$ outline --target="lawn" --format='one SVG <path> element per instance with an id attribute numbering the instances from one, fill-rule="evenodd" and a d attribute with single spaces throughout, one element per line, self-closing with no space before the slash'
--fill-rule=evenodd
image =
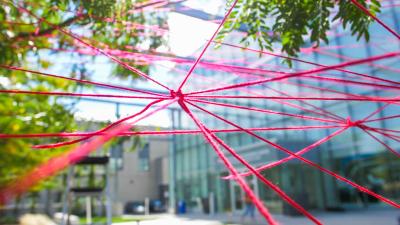
<path id="1" fill-rule="evenodd" d="M 136 217 L 113 217 L 112 219 L 112 223 L 116 223 L 131 222 L 138 222 L 146 220 L 151 220 L 156 219 L 156 217 L 148 216 L 140 216 Z M 106 223 L 106 217 L 93 217 L 92 219 L 92 223 L 102 223 L 102 224 Z M 86 218 L 80 218 L 80 223 L 81 225 L 85 225 L 86 223 Z"/>

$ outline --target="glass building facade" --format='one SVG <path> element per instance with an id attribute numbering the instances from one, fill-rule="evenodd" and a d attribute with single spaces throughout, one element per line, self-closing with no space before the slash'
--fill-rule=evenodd
<path id="1" fill-rule="evenodd" d="M 377 141 L 360 128 L 353 127 L 336 136 L 305 154 L 304 157 L 359 184 L 364 186 L 377 193 L 394 200 L 400 200 L 400 160 L 386 148 L 385 144 L 400 152 L 400 146 L 398 141 L 382 135 L 374 134 L 382 143 Z M 271 110 L 275 112 L 300 115 L 304 118 L 243 110 L 202 103 L 194 103 L 245 128 L 254 128 L 267 127 L 286 128 L 302 126 L 327 126 L 333 123 L 322 122 L 314 118 L 348 118 L 354 121 L 363 119 L 381 107 L 385 107 L 370 119 L 381 118 L 400 114 L 399 105 L 379 102 L 330 100 L 331 101 L 272 99 L 222 99 L 209 98 L 204 100 L 235 105 Z M 174 185 L 176 200 L 184 200 L 192 211 L 201 210 L 212 204 L 218 212 L 242 210 L 244 193 L 234 181 L 221 179 L 229 173 L 202 135 L 180 135 L 175 137 L 176 144 L 172 155 L 175 175 L 170 182 Z M 299 202 L 307 209 L 328 210 L 343 210 L 361 208 L 371 205 L 385 205 L 374 198 L 360 192 L 354 188 L 298 160 L 292 160 L 281 165 L 262 171 L 262 175 L 280 187 L 290 196 Z M 212 58 L 217 61 L 236 66 L 241 69 L 232 72 L 222 66 L 213 67 L 212 62 L 200 64 L 189 81 L 185 92 L 201 90 L 257 79 L 248 74 L 244 68 L 252 68 L 251 72 L 260 76 L 271 77 L 275 75 L 272 71 L 291 72 L 311 69 L 317 66 L 294 61 L 291 69 L 278 58 L 240 50 L 225 45 L 216 50 L 211 47 L 205 60 Z M 325 65 L 333 65 L 354 59 L 366 58 L 377 55 L 400 50 L 399 42 L 377 24 L 373 24 L 370 29 L 371 35 L 369 43 L 351 36 L 341 25 L 337 25 L 330 35 L 329 45 L 313 49 L 306 45 L 298 58 L 304 60 Z M 315 97 L 338 96 L 375 96 L 386 97 L 395 95 L 397 91 L 383 88 L 302 77 L 289 79 L 279 82 L 271 82 L 242 89 L 234 89 L 210 94 L 222 95 L 275 96 L 311 96 Z M 283 158 L 288 155 L 273 147 L 243 132 L 221 132 L 216 134 L 253 166 L 258 167 Z M 298 151 L 330 135 L 341 128 L 336 127 L 320 129 L 257 131 L 257 134 L 294 152 Z M 400 63 L 398 57 L 345 68 L 352 71 L 399 82 Z M 291 208 L 274 192 L 253 176 L 247 176 L 247 180 L 255 192 L 273 212 L 292 213 Z M 198 118 L 211 129 L 229 129 L 233 127 L 214 117 L 198 109 L 191 107 Z M 378 16 L 399 33 L 400 10 L 383 5 L 383 12 Z M 372 83 L 375 81 L 336 70 L 331 70 L 314 75 L 322 77 Z M 175 129 L 196 129 L 195 125 L 185 112 L 175 111 L 173 115 Z M 367 123 L 373 127 L 400 131 L 400 119 L 389 119 Z M 247 171 L 242 164 L 225 152 L 229 159 L 239 171 Z M 224 42 L 239 43 L 241 33 L 238 32 L 229 36 Z M 190 65 L 185 66 L 179 65 L 174 69 L 187 71 Z"/>

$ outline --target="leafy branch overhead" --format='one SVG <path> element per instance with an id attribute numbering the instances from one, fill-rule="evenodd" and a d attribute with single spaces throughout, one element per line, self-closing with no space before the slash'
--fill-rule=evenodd
<path id="1" fill-rule="evenodd" d="M 162 45 L 162 35 L 140 28 L 125 29 L 131 24 L 161 24 L 165 21 L 157 15 L 142 12 L 128 13 L 132 9 L 136 9 L 133 4 L 145 2 L 146 0 L 127 1 L 123 0 L 55 0 L 18 1 L 0 0 L 0 65 L 11 65 L 46 72 L 62 67 L 62 76 L 90 80 L 91 70 L 87 67 L 91 63 L 84 63 L 96 58 L 81 55 L 73 50 L 81 48 L 74 39 L 60 32 L 57 28 L 68 29 L 81 36 L 81 38 L 100 48 L 123 49 L 128 46 L 135 47 L 144 43 L 150 50 Z M 60 101 L 58 97 L 39 95 L 16 95 L 0 94 L 0 133 L 12 134 L 73 132 L 81 125 L 77 124 L 74 117 L 74 105 L 80 100 L 70 101 Z M 0 188 L 8 184 L 26 172 L 55 155 L 64 153 L 68 148 L 35 151 L 31 149 L 32 145 L 65 141 L 61 138 L 49 138 L 45 139 L 0 139 L 0 174 L 4 174 L 0 179 Z M 34 74 L 17 71 L 13 71 L 0 68 L 0 89 L 10 89 L 38 91 L 80 92 L 83 87 L 73 82 L 55 78 L 38 76 Z M 111 72 L 117 77 L 133 80 L 138 77 L 131 72 L 116 66 Z M 43 20 L 39 20 L 20 8 L 25 9 Z M 144 71 L 148 69 L 147 65 L 141 64 L 140 69 Z M 134 60 L 126 63 L 135 64 Z M 49 25 L 45 20 L 54 25 Z"/>
<path id="2" fill-rule="evenodd" d="M 369 37 L 368 28 L 372 21 L 370 17 L 364 13 L 348 0 L 340 0 L 336 1 L 330 0 L 239 0 L 228 20 L 217 38 L 218 41 L 222 41 L 226 35 L 241 26 L 245 26 L 247 30 L 247 34 L 241 41 L 248 45 L 250 40 L 256 41 L 261 49 L 265 49 L 272 50 L 273 44 L 279 42 L 281 43 L 281 51 L 290 56 L 296 56 L 304 44 L 310 44 L 317 47 L 321 42 L 330 43 L 327 34 L 335 21 L 341 21 L 344 28 L 349 28 L 352 34 L 359 39 L 363 37 L 368 41 Z M 381 5 L 378 0 L 357 0 L 364 6 L 370 10 L 375 15 L 380 12 Z M 228 5 L 232 4 L 233 0 L 228 0 Z"/>
<path id="3" fill-rule="evenodd" d="M 135 24 L 140 24 L 151 23 L 159 25 L 163 24 L 165 20 L 159 16 L 154 14 L 137 11 L 130 13 L 130 9 L 136 9 L 134 4 L 145 2 L 145 0 L 130 1 L 118 0 L 90 0 L 86 1 L 70 0 L 45 0 L 25 2 L 23 1 L 18 1 L 14 4 L 7 0 L 0 0 L 0 23 L 0 63 L 5 64 L 20 64 L 27 55 L 29 53 L 39 54 L 39 50 L 50 50 L 54 49 L 69 50 L 76 48 L 77 46 L 73 39 L 59 32 L 56 28 L 70 28 L 82 33 L 82 30 L 86 31 L 84 37 L 94 45 L 102 48 L 117 49 L 123 49 L 129 46 L 135 47 L 142 43 L 146 43 L 150 49 L 154 49 L 163 44 L 163 37 L 158 33 L 136 27 Z M 114 74 L 120 77 L 131 78 L 138 78 L 135 74 L 120 70 L 116 68 Z M 43 20 L 41 21 L 30 15 L 25 11 L 17 8 L 21 6 Z M 148 68 L 140 64 L 140 68 L 146 72 Z M 42 21 L 49 21 L 52 25 Z M 133 60 L 127 63 L 135 63 Z"/>

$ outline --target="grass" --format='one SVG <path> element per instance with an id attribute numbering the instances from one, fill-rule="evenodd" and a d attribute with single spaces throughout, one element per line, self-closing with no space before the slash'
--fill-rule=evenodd
<path id="1" fill-rule="evenodd" d="M 158 219 L 157 218 L 156 216 L 133 216 L 131 217 L 113 217 L 112 219 L 112 223 L 134 222 L 138 222 L 148 220 Z M 18 224 L 18 219 L 14 217 L 0 217 L 0 224 Z M 105 224 L 107 219 L 106 217 L 93 217 L 92 220 L 93 223 L 98 223 Z M 80 218 L 80 223 L 81 225 L 85 225 L 86 223 L 86 218 Z"/>
<path id="2" fill-rule="evenodd" d="M 151 220 L 156 218 L 157 217 L 143 216 L 139 216 L 137 217 L 127 217 L 129 218 L 123 217 L 113 217 L 112 219 L 112 223 L 116 223 L 131 222 L 138 222 L 146 220 Z M 93 217 L 92 219 L 92 223 L 106 223 L 107 218 L 105 217 Z M 82 224 L 82 225 L 86 224 L 86 218 L 80 218 L 80 224 Z"/>
<path id="3" fill-rule="evenodd" d="M 13 217 L 3 217 L 1 218 L 0 216 L 0 224 L 18 224 L 18 219 Z"/>

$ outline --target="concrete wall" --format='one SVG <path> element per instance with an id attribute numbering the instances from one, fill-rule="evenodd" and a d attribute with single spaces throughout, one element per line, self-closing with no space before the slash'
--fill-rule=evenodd
<path id="1" fill-rule="evenodd" d="M 139 164 L 139 148 L 134 152 L 125 152 L 124 155 L 123 169 L 118 174 L 118 183 L 116 201 L 123 205 L 129 201 L 143 201 L 147 197 L 151 199 L 159 199 L 160 195 L 159 186 L 162 184 L 168 185 L 168 161 L 169 137 L 165 136 L 166 137 L 149 137 L 147 141 L 149 144 L 149 171 L 141 171 Z M 142 140 L 146 141 L 146 139 Z"/>

